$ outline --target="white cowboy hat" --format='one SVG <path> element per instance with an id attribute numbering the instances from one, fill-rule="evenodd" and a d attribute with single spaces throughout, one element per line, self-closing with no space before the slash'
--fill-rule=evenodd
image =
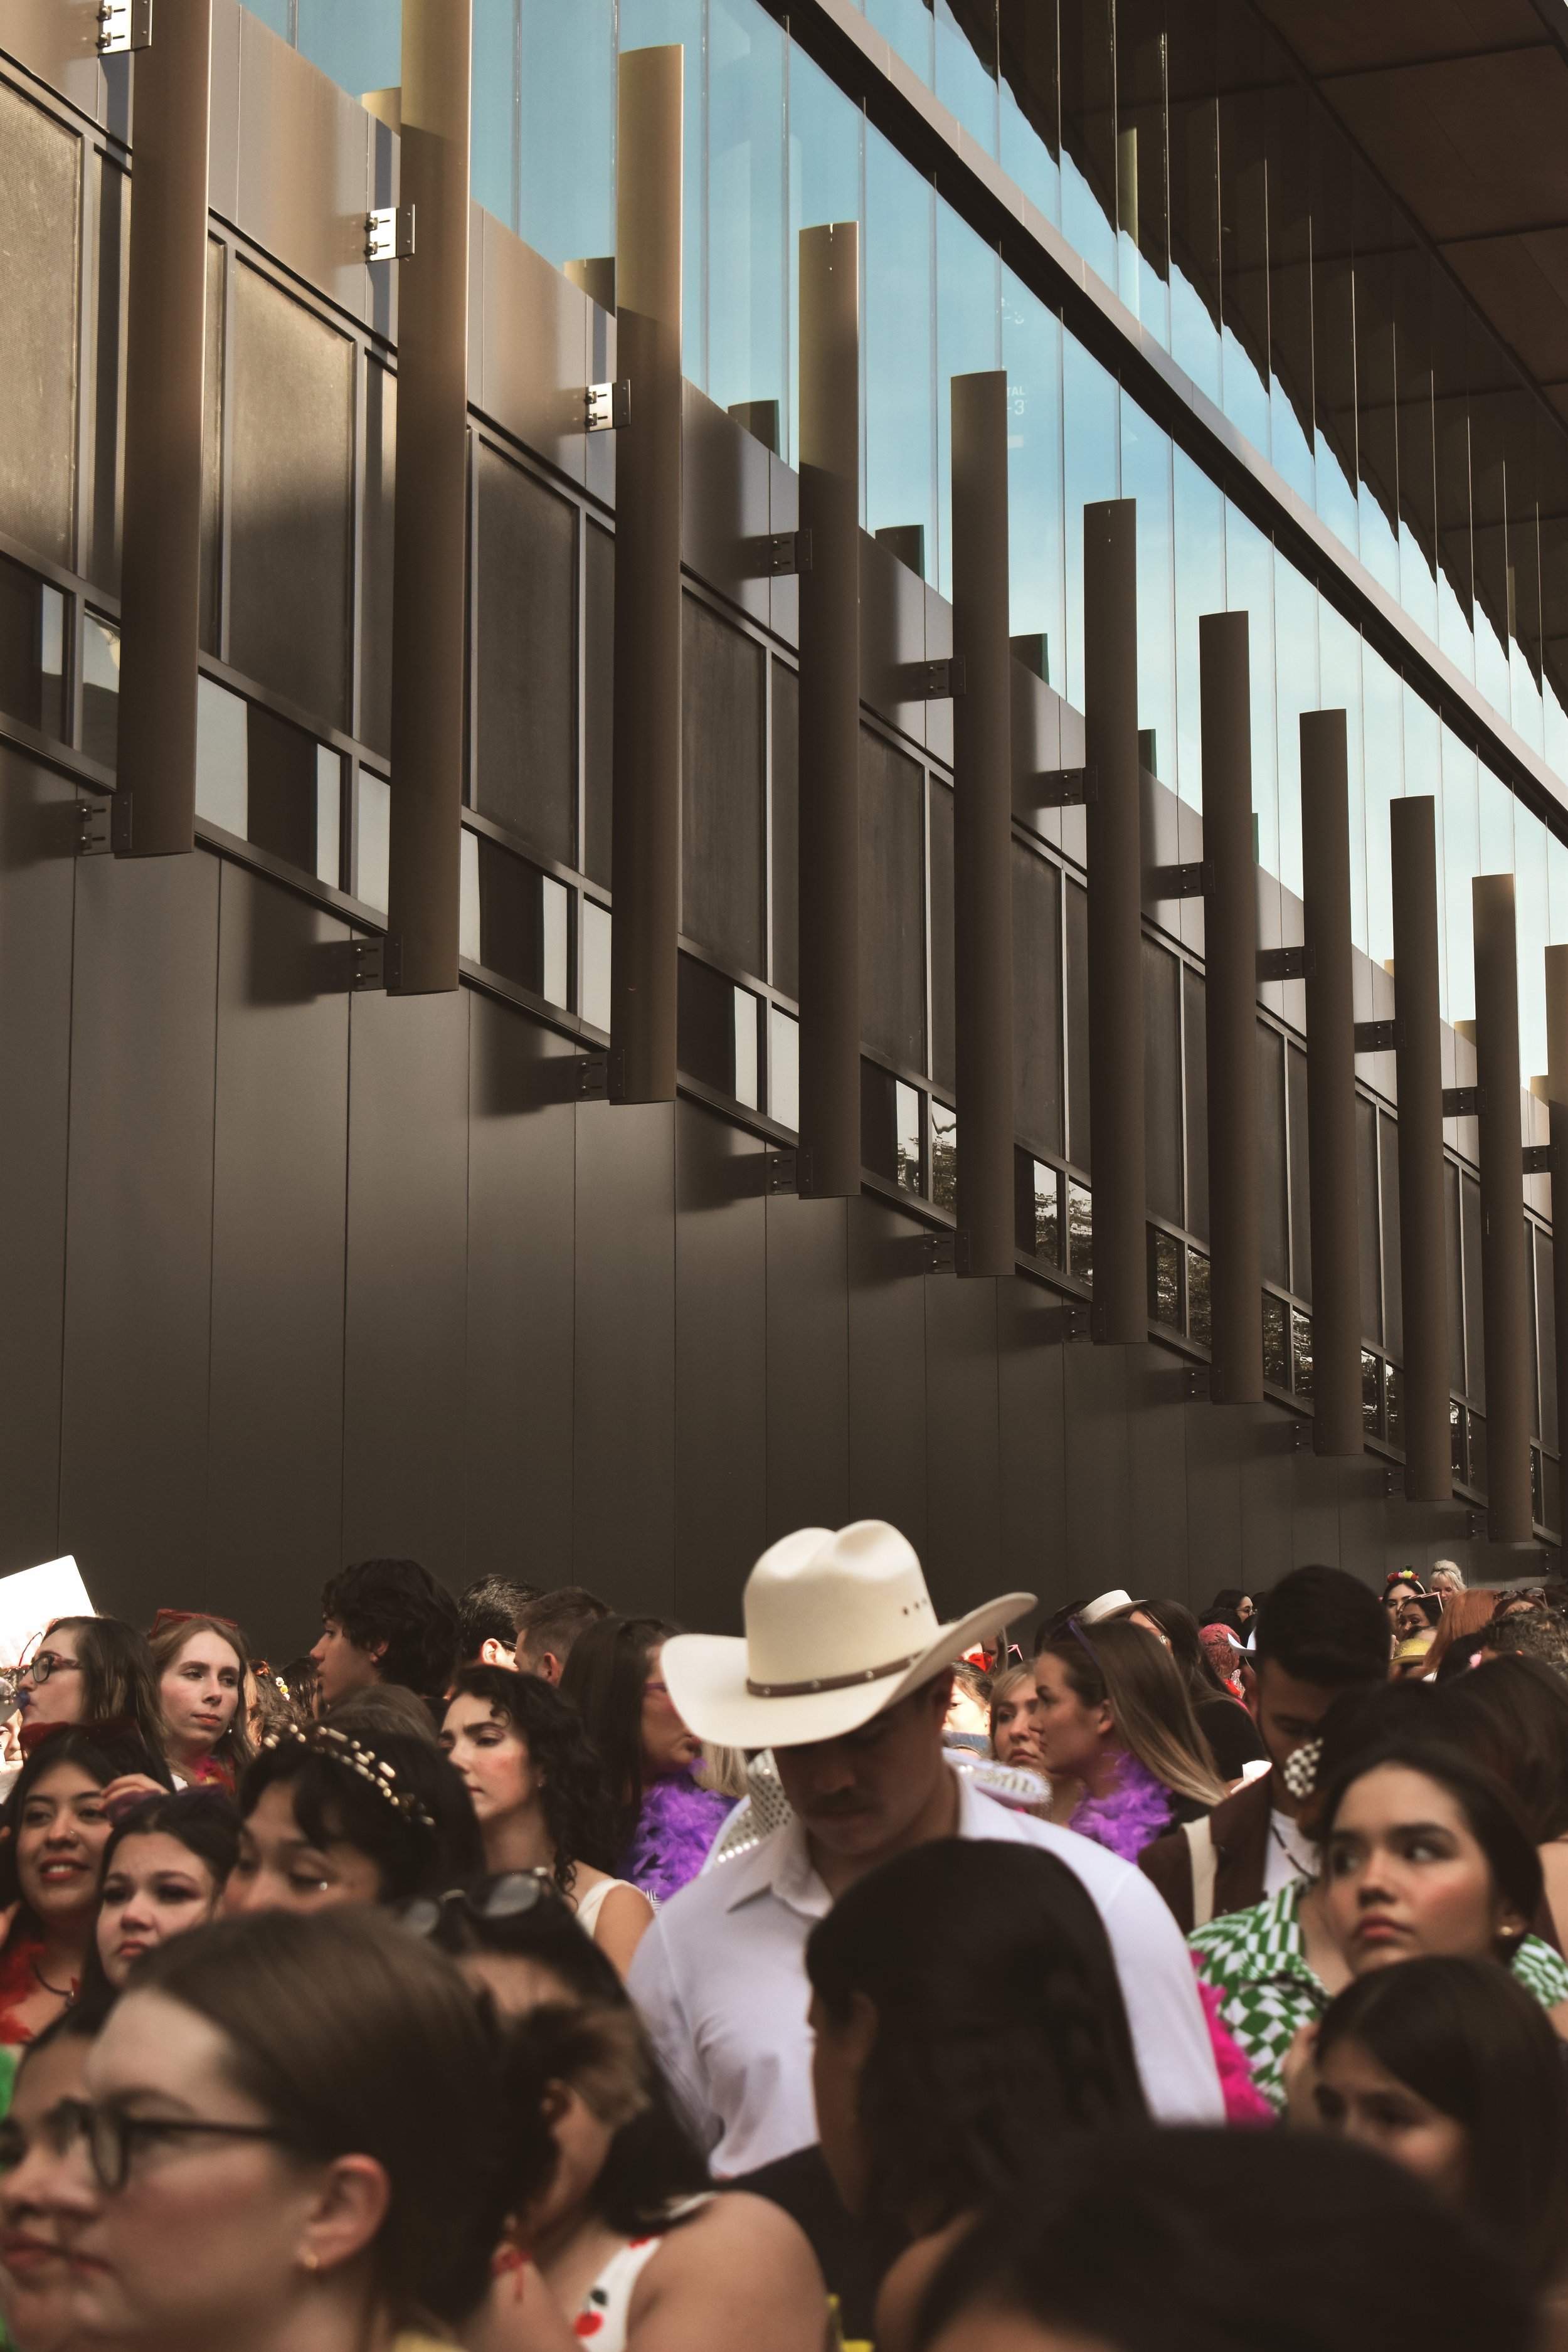
<path id="1" fill-rule="evenodd" d="M 760 1556 L 748 1579 L 744 1594 L 745 1638 L 682 1633 L 666 1642 L 660 1669 L 675 1708 L 694 1733 L 717 1744 L 751 1748 L 794 1746 L 844 1736 L 929 1680 L 972 1645 L 1032 1609 L 1036 1596 L 1019 1591 L 1000 1596 L 946 1625 L 938 1622 L 916 1552 L 898 1529 L 881 1520 L 861 1520 L 837 1531 L 811 1527 L 783 1538 Z"/>

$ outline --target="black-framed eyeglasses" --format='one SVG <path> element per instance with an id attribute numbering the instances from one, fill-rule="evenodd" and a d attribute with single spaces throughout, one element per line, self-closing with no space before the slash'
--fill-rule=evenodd
<path id="1" fill-rule="evenodd" d="M 17 1680 L 29 1679 L 37 1687 L 44 1685 L 58 1671 L 80 1671 L 80 1661 L 47 1650 L 39 1652 L 17 1670 Z"/>
<path id="2" fill-rule="evenodd" d="M 134 2155 L 143 2146 L 191 2137 L 288 2143 L 293 2136 L 281 2127 L 184 2118 L 133 2116 L 117 2108 L 67 2096 L 49 2108 L 30 2131 L 11 2116 L 0 2121 L 0 2176 L 16 2168 L 27 2154 L 35 2136 L 41 2137 L 57 2157 L 66 2157 L 79 2140 L 84 2140 L 94 2177 L 104 2193 L 115 2194 L 125 2187 Z"/>
<path id="3" fill-rule="evenodd" d="M 454 1907 L 466 1911 L 476 1922 L 488 1923 L 521 1917 L 534 1909 L 540 1902 L 560 1901 L 558 1890 L 549 1874 L 542 1869 L 501 1873 L 479 1889 L 452 1888 L 437 1896 L 414 1897 L 396 1913 L 399 1924 L 413 1934 L 426 1937 L 436 1933 L 446 1912 Z"/>

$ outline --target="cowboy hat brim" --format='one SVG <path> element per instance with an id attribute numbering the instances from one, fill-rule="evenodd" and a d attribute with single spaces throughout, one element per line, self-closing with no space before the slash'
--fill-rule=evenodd
<path id="1" fill-rule="evenodd" d="M 668 1638 L 662 1651 L 661 1674 L 675 1708 L 691 1731 L 713 1744 L 751 1749 L 798 1746 L 841 1737 L 857 1729 L 956 1661 L 964 1651 L 1034 1609 L 1037 1596 L 1015 1591 L 992 1601 L 939 1629 L 934 1639 L 908 1668 L 870 1679 L 782 1696 L 761 1696 L 748 1686 L 748 1644 L 743 1638 L 684 1633 Z"/>

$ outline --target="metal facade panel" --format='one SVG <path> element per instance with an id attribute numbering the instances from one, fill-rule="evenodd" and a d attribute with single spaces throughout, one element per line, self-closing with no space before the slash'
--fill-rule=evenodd
<path id="1" fill-rule="evenodd" d="M 682 1100 L 674 1112 L 677 1166 L 675 1290 L 676 1339 L 675 1458 L 676 1493 L 675 1615 L 681 1623 L 731 1633 L 742 1631 L 740 1595 L 745 1574 L 766 1543 L 767 1331 L 765 1146 L 699 1106 Z"/>

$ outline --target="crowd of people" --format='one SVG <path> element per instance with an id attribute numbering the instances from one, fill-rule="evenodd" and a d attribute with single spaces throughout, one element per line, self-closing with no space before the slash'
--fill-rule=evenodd
<path id="1" fill-rule="evenodd" d="M 362 1560 L 329 1581 L 314 1648 L 275 1667 L 224 1617 L 164 1609 L 147 1633 L 106 1616 L 57 1620 L 21 1664 L 0 1778 L 0 2307 L 16 2352 L 1554 2352 L 1568 2342 L 1568 1616 L 1545 1588 L 1470 1591 L 1452 1562 L 1373 1591 L 1338 1568 L 1304 1567 L 1205 1609 L 1117 1589 L 1045 1615 L 1020 1591 L 942 1622 L 911 1546 L 890 1525 L 788 1535 L 752 1569 L 740 1638 L 618 1615 L 593 1593 L 485 1580 L 455 1600 L 415 1561 Z"/>

